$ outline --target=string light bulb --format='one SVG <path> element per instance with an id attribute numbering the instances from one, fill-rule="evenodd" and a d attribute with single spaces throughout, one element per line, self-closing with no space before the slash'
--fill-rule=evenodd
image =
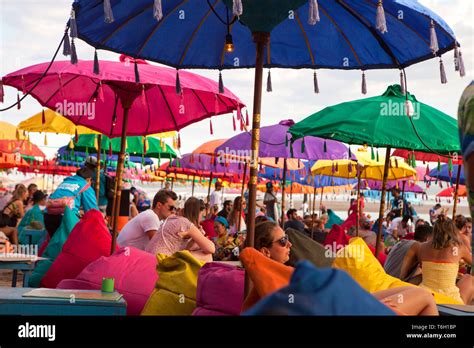
<path id="1" fill-rule="evenodd" d="M 234 50 L 233 39 L 231 34 L 229 32 L 226 36 L 225 47 L 225 51 L 229 53 L 233 52 Z"/>

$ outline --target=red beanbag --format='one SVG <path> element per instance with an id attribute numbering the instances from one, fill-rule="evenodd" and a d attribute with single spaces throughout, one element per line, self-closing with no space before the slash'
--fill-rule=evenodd
<path id="1" fill-rule="evenodd" d="M 92 209 L 87 212 L 77 224 L 71 232 L 63 246 L 62 250 L 41 281 L 41 286 L 49 288 L 55 288 L 62 279 L 73 279 L 88 265 L 102 256 L 106 256 L 110 255 L 111 241 L 111 235 L 99 210 Z"/>
<path id="2" fill-rule="evenodd" d="M 102 277 L 114 278 L 115 290 L 122 294 L 127 303 L 127 315 L 139 315 L 151 294 L 158 279 L 158 275 L 156 270 L 157 264 L 157 259 L 155 255 L 143 251 L 132 247 L 125 247 L 108 257 L 102 257 L 90 264 L 74 279 L 67 279 L 60 282 L 57 288 L 64 289 L 72 289 L 97 290 L 101 289 Z"/>

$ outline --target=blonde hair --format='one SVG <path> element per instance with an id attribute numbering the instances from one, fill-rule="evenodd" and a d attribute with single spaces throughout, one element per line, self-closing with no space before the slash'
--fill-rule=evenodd
<path id="1" fill-rule="evenodd" d="M 445 215 L 441 214 L 438 218 L 434 226 L 433 232 L 433 236 L 431 244 L 434 249 L 443 249 L 448 247 L 452 245 L 461 245 L 462 243 L 459 235 L 459 231 L 456 226 L 454 222 L 446 217 Z"/>

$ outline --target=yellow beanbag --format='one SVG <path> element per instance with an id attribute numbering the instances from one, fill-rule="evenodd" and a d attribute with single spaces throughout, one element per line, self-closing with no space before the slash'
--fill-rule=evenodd
<path id="1" fill-rule="evenodd" d="M 158 279 L 156 286 L 142 311 L 141 315 L 191 315 L 196 307 L 196 297 L 198 273 L 200 269 L 205 263 L 193 257 L 189 251 L 179 251 L 171 256 L 160 254 L 157 255 L 158 263 L 157 267 Z"/>
<path id="2" fill-rule="evenodd" d="M 349 273 L 358 284 L 366 290 L 371 293 L 392 288 L 406 286 L 416 286 L 386 274 L 383 268 L 374 256 L 362 238 L 352 238 L 347 246 L 340 250 L 338 252 L 332 266 L 339 269 L 344 270 Z M 452 298 L 432 291 L 437 304 L 464 304 Z"/>

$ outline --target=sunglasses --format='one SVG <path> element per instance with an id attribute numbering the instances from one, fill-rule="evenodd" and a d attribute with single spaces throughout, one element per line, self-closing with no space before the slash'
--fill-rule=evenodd
<path id="1" fill-rule="evenodd" d="M 169 211 L 173 212 L 174 211 L 177 209 L 175 206 L 168 206 Z"/>
<path id="2" fill-rule="evenodd" d="M 288 241 L 288 236 L 286 235 L 281 238 L 273 242 L 273 243 L 277 243 L 277 242 L 283 247 L 285 247 L 287 245 Z"/>

